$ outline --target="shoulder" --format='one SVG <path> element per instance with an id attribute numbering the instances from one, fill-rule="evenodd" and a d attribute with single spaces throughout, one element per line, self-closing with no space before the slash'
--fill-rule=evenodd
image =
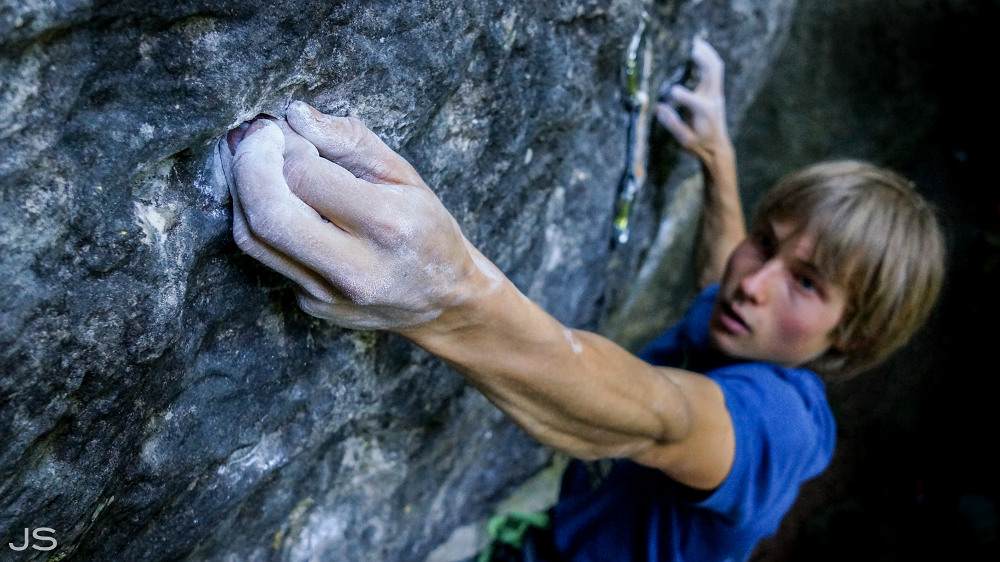
<path id="1" fill-rule="evenodd" d="M 786 448 L 793 452 L 812 451 L 817 463 L 825 466 L 831 456 L 835 441 L 835 421 L 827 400 L 824 383 L 817 375 L 807 369 L 782 367 L 774 364 L 753 362 L 729 365 L 706 373 L 721 388 L 736 434 L 738 447 L 742 445 L 762 452 L 765 448 L 772 452 Z"/>
<path id="2" fill-rule="evenodd" d="M 711 370 L 706 375 L 722 388 L 728 405 L 739 408 L 768 404 L 783 410 L 792 410 L 815 417 L 818 423 L 833 422 L 826 395 L 826 390 L 822 379 L 812 371 L 801 368 L 789 368 L 765 362 L 745 362 L 731 364 Z M 776 413 L 770 410 L 758 412 L 759 417 L 774 417 Z"/>
<path id="3" fill-rule="evenodd" d="M 806 369 L 792 369 L 766 363 L 742 363 L 719 368 L 707 374 L 721 389 L 732 421 L 735 441 L 735 451 L 733 465 L 725 481 L 707 501 L 736 518 L 755 517 L 772 521 L 775 526 L 794 500 L 800 484 L 822 472 L 831 461 L 836 439 L 835 421 L 826 398 L 824 384 L 818 376 Z"/>

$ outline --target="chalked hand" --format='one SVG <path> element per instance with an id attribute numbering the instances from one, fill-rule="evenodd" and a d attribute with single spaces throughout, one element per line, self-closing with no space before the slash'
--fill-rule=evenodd
<path id="1" fill-rule="evenodd" d="M 724 63 L 713 47 L 704 39 L 694 38 L 692 50 L 692 59 L 700 79 L 693 90 L 679 84 L 674 84 L 664 92 L 666 101 L 658 103 L 656 110 L 658 119 L 673 135 L 682 146 L 704 160 L 711 157 L 711 154 L 721 142 L 728 143 L 723 86 Z M 683 119 L 678 109 L 685 109 L 689 119 Z"/>
<path id="2" fill-rule="evenodd" d="M 298 305 L 306 312 L 345 327 L 368 329 L 401 329 L 427 323 L 452 304 L 463 299 L 467 282 L 479 272 L 496 270 L 465 239 L 455 221 L 409 163 L 392 150 L 357 119 L 324 115 L 301 101 L 289 105 L 285 120 L 260 118 L 228 134 L 234 208 L 233 235 L 238 246 L 248 254 L 295 282 Z"/>

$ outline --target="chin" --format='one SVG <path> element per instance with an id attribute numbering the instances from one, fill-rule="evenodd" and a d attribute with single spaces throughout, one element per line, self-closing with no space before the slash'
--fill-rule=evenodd
<path id="1" fill-rule="evenodd" d="M 743 360 L 752 360 L 754 359 L 745 355 L 736 343 L 730 340 L 731 336 L 725 333 L 709 328 L 709 339 L 710 347 L 717 352 L 727 357 Z"/>
<path id="2" fill-rule="evenodd" d="M 731 336 L 723 332 L 715 331 L 710 329 L 709 334 L 709 340 L 711 348 L 723 355 L 730 358 L 742 361 L 757 362 L 766 362 L 780 364 L 785 364 L 782 361 L 767 357 L 758 350 L 751 349 L 747 349 L 738 342 L 733 341 Z"/>

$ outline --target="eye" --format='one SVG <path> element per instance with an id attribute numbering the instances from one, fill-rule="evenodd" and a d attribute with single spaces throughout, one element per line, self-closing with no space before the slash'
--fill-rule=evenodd
<path id="1" fill-rule="evenodd" d="M 799 289 L 809 294 L 824 298 L 827 293 L 827 286 L 824 279 L 811 272 L 801 272 L 797 273 L 793 273 L 794 282 Z"/>

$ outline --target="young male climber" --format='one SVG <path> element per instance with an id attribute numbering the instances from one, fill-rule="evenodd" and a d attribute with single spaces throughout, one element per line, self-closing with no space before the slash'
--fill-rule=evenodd
<path id="1" fill-rule="evenodd" d="M 244 251 L 294 281 L 298 303 L 305 312 L 349 328 L 393 330 L 442 358 L 534 438 L 579 460 L 616 459 L 598 474 L 581 461 L 569 465 L 553 518 L 545 559 L 572 561 L 680 560 L 745 560 L 758 540 L 774 532 L 802 483 L 825 469 L 834 449 L 835 426 L 820 376 L 849 376 L 876 363 L 904 342 L 927 316 L 943 277 L 943 244 L 932 210 L 907 182 L 895 174 L 863 163 L 845 161 L 818 165 L 787 177 L 764 197 L 747 235 L 738 195 L 733 150 L 725 125 L 722 60 L 707 42 L 697 40 L 692 53 L 702 78 L 694 91 L 675 85 L 657 109 L 660 122 L 702 162 L 705 187 L 699 251 L 701 292 L 682 321 L 636 357 L 602 336 L 565 327 L 527 298 L 463 236 L 457 224 L 413 168 L 355 119 L 326 116 L 300 101 L 290 105 L 283 120 L 257 120 L 228 134 L 232 163 L 235 241 Z"/>

